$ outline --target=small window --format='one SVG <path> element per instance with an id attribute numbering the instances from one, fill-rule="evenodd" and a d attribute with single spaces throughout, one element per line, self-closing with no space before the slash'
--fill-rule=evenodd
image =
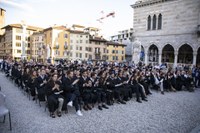
<path id="1" fill-rule="evenodd" d="M 147 21 L 147 30 L 151 30 L 151 16 L 149 14 Z"/>
<path id="2" fill-rule="evenodd" d="M 153 28 L 151 29 L 156 30 L 156 15 L 154 15 L 153 18 Z"/>
<path id="3" fill-rule="evenodd" d="M 64 34 L 64 38 L 68 38 L 68 34 Z"/>
<path id="4" fill-rule="evenodd" d="M 21 47 L 21 43 L 16 43 L 16 47 Z"/>
<path id="5" fill-rule="evenodd" d="M 21 53 L 21 50 L 17 50 L 17 53 Z"/>
<path id="6" fill-rule="evenodd" d="M 21 40 L 21 36 L 16 36 L 16 40 Z"/>
<path id="7" fill-rule="evenodd" d="M 158 19 L 158 29 L 162 29 L 162 16 L 163 15 L 159 14 Z"/>

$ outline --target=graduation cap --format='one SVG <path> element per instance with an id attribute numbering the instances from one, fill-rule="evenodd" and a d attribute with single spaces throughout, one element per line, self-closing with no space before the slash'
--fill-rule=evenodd
<path id="1" fill-rule="evenodd" d="M 112 68 L 109 72 L 110 76 L 112 74 L 116 74 L 114 70 Z"/>

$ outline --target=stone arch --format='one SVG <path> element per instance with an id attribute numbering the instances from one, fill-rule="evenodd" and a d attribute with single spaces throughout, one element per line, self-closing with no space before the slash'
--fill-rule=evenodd
<path id="1" fill-rule="evenodd" d="M 162 49 L 162 62 L 164 62 L 173 63 L 174 61 L 174 51 L 175 51 L 174 47 L 170 44 L 166 44 Z"/>
<path id="2" fill-rule="evenodd" d="M 158 57 L 159 51 L 158 47 L 154 44 L 153 44 L 149 46 L 148 51 L 148 61 L 151 62 L 157 62 L 158 64 Z"/>
<path id="3" fill-rule="evenodd" d="M 191 64 L 192 64 L 193 58 L 193 49 L 190 45 L 186 44 L 183 44 L 183 45 L 179 47 L 178 52 L 178 63 Z"/>
<path id="4" fill-rule="evenodd" d="M 177 48 L 177 52 L 180 48 L 181 47 L 185 44 L 189 45 L 192 49 L 194 51 L 195 51 L 195 47 L 194 49 L 193 45 L 190 45 L 193 43 L 186 41 L 182 41 L 182 42 L 178 44 L 176 48 Z"/>

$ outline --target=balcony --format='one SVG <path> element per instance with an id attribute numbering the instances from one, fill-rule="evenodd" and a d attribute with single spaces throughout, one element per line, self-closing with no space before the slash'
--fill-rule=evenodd
<path id="1" fill-rule="evenodd" d="M 95 52 L 95 55 L 101 55 L 101 52 Z"/>

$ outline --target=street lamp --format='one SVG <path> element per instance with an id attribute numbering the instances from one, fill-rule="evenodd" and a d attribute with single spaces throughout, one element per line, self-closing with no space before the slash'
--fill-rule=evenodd
<path id="1" fill-rule="evenodd" d="M 22 27 L 22 31 L 23 29 L 22 36 L 22 40 L 21 38 L 22 44 L 22 51 L 21 58 L 23 61 L 26 57 L 25 49 L 26 45 L 26 30 L 27 26 L 24 21 L 21 22 L 22 24 L 21 23 Z"/>

